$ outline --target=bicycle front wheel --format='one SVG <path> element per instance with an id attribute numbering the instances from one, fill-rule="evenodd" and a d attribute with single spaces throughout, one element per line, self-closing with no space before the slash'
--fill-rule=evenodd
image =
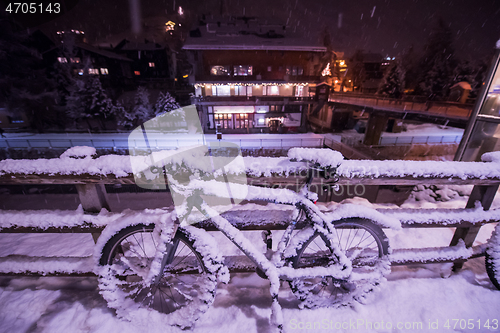
<path id="1" fill-rule="evenodd" d="M 145 282 L 158 246 L 158 237 L 154 237 L 154 225 L 144 225 L 140 224 L 123 229 L 112 237 L 104 246 L 99 264 L 105 269 L 99 280 L 100 292 L 110 307 L 115 309 L 118 315 L 126 319 L 137 321 L 147 324 L 153 323 L 158 324 L 176 325 L 183 328 L 190 327 L 198 317 L 206 311 L 213 301 L 215 296 L 217 283 L 215 275 L 209 273 L 204 264 L 202 256 L 196 248 L 200 245 L 198 241 L 194 242 L 187 230 L 179 229 L 171 243 L 167 245 L 167 250 L 165 254 L 166 265 L 159 277 L 150 283 Z"/>
<path id="2" fill-rule="evenodd" d="M 335 247 L 342 251 L 351 262 L 353 270 L 349 279 L 343 280 L 330 276 L 293 279 L 290 283 L 292 291 L 301 301 L 301 307 L 309 308 L 339 306 L 347 305 L 354 301 L 363 302 L 367 294 L 371 292 L 384 279 L 384 275 L 389 271 L 390 265 L 388 257 L 389 249 L 388 240 L 381 228 L 367 220 L 357 219 L 350 219 L 335 222 L 333 234 L 327 237 L 323 234 L 316 232 L 298 248 L 296 256 L 291 258 L 293 268 L 304 268 L 318 266 L 327 266 L 336 263 L 332 252 Z"/>

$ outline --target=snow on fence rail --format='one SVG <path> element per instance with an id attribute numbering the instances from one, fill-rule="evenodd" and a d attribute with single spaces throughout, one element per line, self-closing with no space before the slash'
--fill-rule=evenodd
<path id="1" fill-rule="evenodd" d="M 186 156 L 186 150 L 182 150 L 176 150 L 154 152 L 150 155 L 138 156 L 114 155 L 105 155 L 94 159 L 89 155 L 84 158 L 74 159 L 63 154 L 60 158 L 29 160 L 15 160 L 9 159 L 0 161 L 0 183 L 43 182 L 45 178 L 53 183 L 67 184 L 82 183 L 130 183 L 133 176 L 132 164 L 136 165 L 143 165 L 145 170 L 149 168 L 151 159 L 168 163 L 192 163 L 187 167 L 202 168 L 196 161 L 179 160 L 178 155 Z M 383 161 L 367 160 L 350 160 L 336 159 L 324 165 L 335 169 L 341 183 L 346 180 L 352 183 L 379 184 L 418 184 L 432 179 L 433 183 L 456 184 L 491 184 L 500 182 L 500 153 L 496 152 L 483 155 L 485 162 L 420 161 L 390 160 Z M 286 157 L 275 158 L 271 157 L 243 157 L 245 170 L 241 170 L 240 164 L 229 163 L 225 168 L 225 172 L 237 174 L 245 172 L 252 178 L 267 177 L 282 178 L 280 182 L 288 182 L 287 177 L 291 175 L 295 176 L 307 169 L 307 162 L 295 162 Z M 309 149 L 320 157 L 332 150 Z M 176 154 L 180 151 L 184 154 Z"/>
<path id="2" fill-rule="evenodd" d="M 336 168 L 338 179 L 318 179 L 321 185 L 346 184 L 386 185 L 395 184 L 471 184 L 475 185 L 465 209 L 447 210 L 409 210 L 399 209 L 378 211 L 383 215 L 400 222 L 403 227 L 411 228 L 424 227 L 457 227 L 449 248 L 436 248 L 414 251 L 406 250 L 394 252 L 391 260 L 396 264 L 449 261 L 462 262 L 468 257 L 482 255 L 485 249 L 471 248 L 482 224 L 500 221 L 500 210 L 488 210 L 493 200 L 500 183 L 500 152 L 483 154 L 483 162 L 392 161 L 344 160 L 341 155 L 330 150 L 296 149 L 288 154 L 300 162 L 293 162 L 290 158 L 248 157 L 244 159 L 245 169 L 251 185 L 271 186 L 298 182 L 297 177 L 306 177 L 307 164 L 299 160 L 314 160 L 323 166 Z M 91 148 L 82 150 L 89 153 L 83 158 L 73 158 L 66 153 L 55 159 L 23 160 L 0 160 L 0 184 L 45 184 L 76 184 L 82 206 L 79 210 L 70 212 L 52 211 L 0 211 L 0 232 L 90 232 L 96 237 L 106 224 L 119 219 L 128 214 L 134 214 L 143 221 L 166 212 L 154 210 L 116 212 L 109 212 L 101 208 L 109 208 L 106 201 L 104 184 L 125 183 L 131 184 L 135 182 L 130 163 L 130 158 L 145 162 L 150 156 L 138 156 L 108 155 L 93 159 Z M 284 229 L 290 220 L 285 210 L 270 219 L 269 210 L 261 218 L 253 207 L 247 211 L 227 212 L 234 215 L 229 220 L 242 230 L 267 230 Z M 0 259 L 0 272 L 22 272 L 25 267 L 33 267 L 30 259 L 25 259 L 26 266 L 13 264 L 11 259 Z M 173 160 L 176 151 L 155 152 L 155 160 Z M 214 230 L 209 220 L 197 224 L 202 228 Z M 60 268 L 61 262 L 53 263 L 49 260 L 46 265 Z M 226 168 L 227 173 L 236 172 L 229 163 Z M 73 268 L 84 267 L 72 262 Z M 482 207 L 476 207 L 479 201 Z"/>

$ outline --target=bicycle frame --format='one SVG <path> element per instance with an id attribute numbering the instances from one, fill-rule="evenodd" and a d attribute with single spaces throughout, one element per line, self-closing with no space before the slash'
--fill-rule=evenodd
<path id="1" fill-rule="evenodd" d="M 197 208 L 206 218 L 211 220 L 216 228 L 220 231 L 251 260 L 260 269 L 268 276 L 276 275 L 282 280 L 291 280 L 295 278 L 301 278 L 323 276 L 331 276 L 336 279 L 341 280 L 347 279 L 352 271 L 352 267 L 345 254 L 336 247 L 335 242 L 330 242 L 333 250 L 332 254 L 338 263 L 328 267 L 294 268 L 287 266 L 284 254 L 289 244 L 297 223 L 302 216 L 311 221 L 311 225 L 315 231 L 321 233 L 327 240 L 334 229 L 333 225 L 309 198 L 311 193 L 307 188 L 314 178 L 313 171 L 318 170 L 313 167 L 308 169 L 308 176 L 306 181 L 298 192 L 285 189 L 262 188 L 257 186 L 243 185 L 248 188 L 248 200 L 260 200 L 282 204 L 295 206 L 292 220 L 282 236 L 276 251 L 269 258 L 255 247 L 241 232 L 204 201 L 200 195 L 215 194 L 216 190 L 211 190 L 209 185 L 218 185 L 198 180 L 191 180 L 188 185 L 180 185 L 171 175 L 167 173 L 168 182 L 171 189 L 179 193 L 191 193 L 185 198 L 186 206 L 182 215 L 178 217 L 181 222 L 186 220 L 187 216 L 191 213 L 193 208 Z"/>

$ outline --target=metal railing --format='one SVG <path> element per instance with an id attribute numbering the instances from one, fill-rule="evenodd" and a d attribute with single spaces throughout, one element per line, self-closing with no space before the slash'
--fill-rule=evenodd
<path id="1" fill-rule="evenodd" d="M 335 102 L 356 105 L 401 112 L 415 112 L 440 115 L 445 115 L 457 117 L 468 118 L 472 111 L 473 105 L 442 101 L 426 101 L 422 96 L 408 96 L 401 99 L 396 99 L 375 95 L 360 94 L 352 93 L 350 94 L 334 93 L 330 95 L 329 102 Z"/>
<path id="2" fill-rule="evenodd" d="M 449 136 L 430 135 L 428 136 L 416 135 L 414 136 L 394 136 L 396 137 L 389 136 L 381 137 L 379 141 L 379 145 L 383 146 L 392 145 L 401 145 L 424 144 L 440 144 L 459 143 L 463 135 Z"/>
<path id="3" fill-rule="evenodd" d="M 149 142 L 150 147 L 145 146 L 142 141 L 136 141 L 134 140 L 130 142 L 126 139 L 4 139 L 0 141 L 0 149 L 4 148 L 19 149 L 43 148 L 50 149 L 65 149 L 77 146 L 89 146 L 98 149 L 129 149 L 129 144 L 131 149 L 153 149 L 157 150 L 174 149 L 181 147 L 199 144 L 204 144 L 203 139 L 150 139 Z M 233 139 L 226 137 L 223 141 L 236 143 L 243 149 L 277 148 L 282 149 L 294 147 L 303 147 L 318 148 L 324 146 L 324 137 L 312 138 L 247 138 L 241 138 Z M 208 140 L 212 142 L 217 140 Z"/>

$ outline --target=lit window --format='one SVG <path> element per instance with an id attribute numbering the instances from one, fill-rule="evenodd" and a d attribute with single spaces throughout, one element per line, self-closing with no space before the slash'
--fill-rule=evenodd
<path id="1" fill-rule="evenodd" d="M 59 57 L 57 58 L 60 63 L 67 63 L 67 59 L 64 57 Z"/>
<path id="2" fill-rule="evenodd" d="M 240 65 L 238 66 L 234 66 L 234 76 L 249 76 L 253 75 L 253 66 L 245 65 Z"/>
<path id="3" fill-rule="evenodd" d="M 296 87 L 295 96 L 299 97 L 303 96 L 303 88 L 305 88 L 301 85 L 297 85 Z"/>
<path id="4" fill-rule="evenodd" d="M 99 73 L 99 70 L 95 68 L 96 69 L 92 68 L 89 68 L 88 70 L 89 74 L 96 75 L 100 74 Z"/>
<path id="5" fill-rule="evenodd" d="M 84 73 L 83 69 L 80 69 L 78 72 L 79 75 L 83 75 Z"/>
<path id="6" fill-rule="evenodd" d="M 230 67 L 228 66 L 212 66 L 210 71 L 211 75 L 230 75 Z"/>
<path id="7" fill-rule="evenodd" d="M 141 76 L 140 71 L 134 71 L 134 73 L 136 76 L 140 76 L 140 74 Z"/>
<path id="8" fill-rule="evenodd" d="M 80 63 L 80 58 L 76 57 L 74 58 L 70 58 L 71 63 Z"/>
<path id="9" fill-rule="evenodd" d="M 267 69 L 268 72 L 271 72 L 272 70 L 272 66 L 268 66 Z"/>
<path id="10" fill-rule="evenodd" d="M 237 94 L 237 95 L 244 96 L 246 95 L 247 87 L 245 86 L 237 86 L 235 90 Z"/>
<path id="11" fill-rule="evenodd" d="M 108 75 L 109 73 L 107 68 L 100 68 L 100 71 L 102 75 Z"/>
<path id="12" fill-rule="evenodd" d="M 279 87 L 275 85 L 271 86 L 268 86 L 267 95 L 279 95 Z"/>
<path id="13" fill-rule="evenodd" d="M 153 62 L 149 62 L 149 67 L 150 67 L 154 68 L 155 67 L 155 63 Z"/>
<path id="14" fill-rule="evenodd" d="M 217 96 L 230 96 L 230 86 L 226 85 L 221 85 L 223 86 L 217 86 Z"/>

